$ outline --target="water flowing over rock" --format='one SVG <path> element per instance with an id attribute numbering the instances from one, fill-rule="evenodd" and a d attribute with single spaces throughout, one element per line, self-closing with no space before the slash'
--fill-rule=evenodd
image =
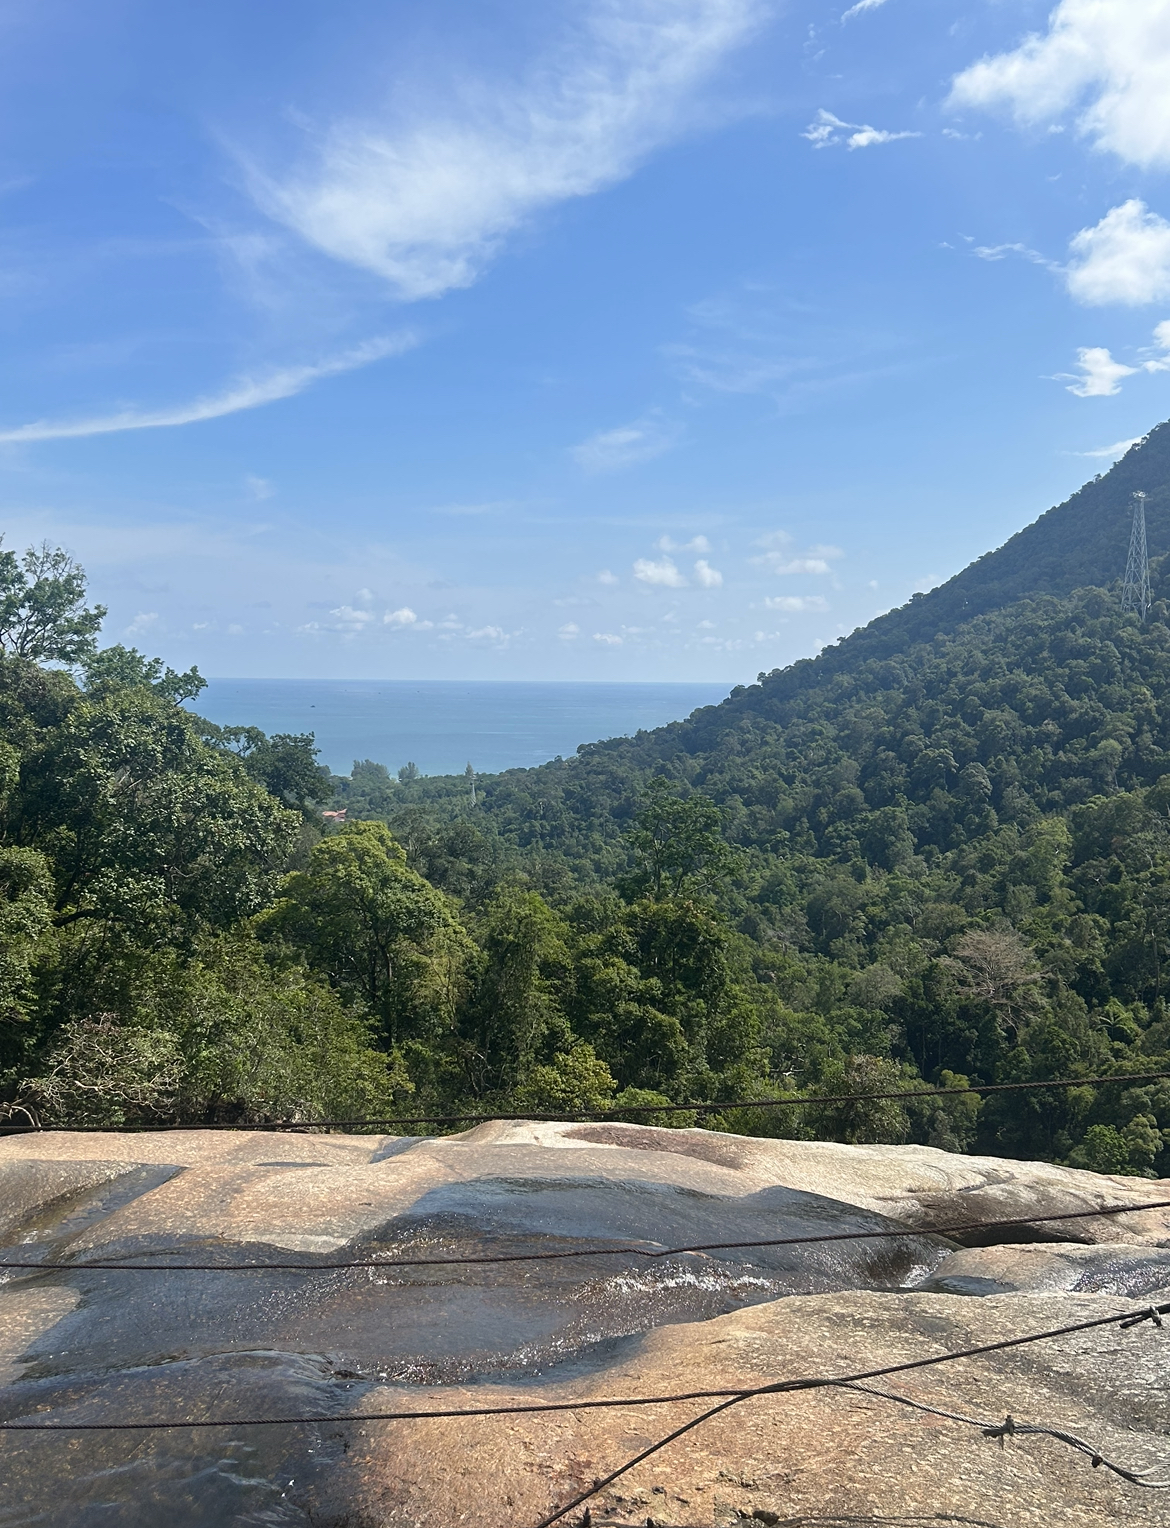
<path id="1" fill-rule="evenodd" d="M 0 1232 L 7 1257 L 39 1264 L 0 1285 L 0 1420 L 252 1419 L 539 1402 L 751 1385 L 802 1374 L 850 1372 L 1123 1310 L 1170 1287 L 1170 1211 L 1141 1207 L 1170 1197 L 1170 1184 L 908 1147 L 854 1147 L 622 1125 L 495 1123 L 442 1139 L 202 1131 L 28 1135 L 0 1141 Z M 117 1433 L 0 1434 L 0 1526 L 269 1524 L 372 1528 L 473 1522 L 488 1528 L 524 1528 L 702 1407 L 684 1405 L 460 1420 Z M 593 1522 L 715 1525 L 740 1518 L 795 1523 L 1170 1523 L 1170 1494 L 1138 1490 L 1047 1439 L 989 1442 L 975 1429 L 864 1393 L 837 1390 L 750 1400 L 694 1431 L 604 1493 L 592 1506 Z M 1170 1464 L 1170 1336 L 1148 1324 L 1125 1333 L 1113 1328 L 880 1382 L 892 1391 L 976 1418 L 1039 1420 L 1080 1433 L 1130 1465 Z M 327 1262 L 569 1251 L 599 1242 L 616 1250 L 547 1262 L 317 1270 Z M 939 1235 L 935 1228 L 1124 1206 L 1132 1213 Z M 774 1248 L 760 1241 L 875 1230 L 905 1234 Z M 757 1244 L 646 1260 L 623 1247 L 671 1248 L 713 1242 Z M 148 1273 L 78 1268 L 98 1259 L 150 1264 Z M 244 1263 L 310 1263 L 312 1271 L 245 1272 Z M 190 1260 L 227 1268 L 210 1274 L 167 1267 Z"/>

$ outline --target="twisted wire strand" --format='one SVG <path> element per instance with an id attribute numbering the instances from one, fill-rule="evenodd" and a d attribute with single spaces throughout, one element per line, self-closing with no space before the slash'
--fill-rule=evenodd
<path id="1" fill-rule="evenodd" d="M 151 1264 L 93 1260 L 55 1263 L 0 1258 L 0 1270 L 46 1272 L 79 1271 L 129 1271 L 151 1273 L 190 1272 L 318 1272 L 426 1267 L 469 1266 L 568 1260 L 598 1256 L 628 1255 L 655 1261 L 689 1253 L 812 1245 L 866 1240 L 948 1235 L 1110 1216 L 1170 1208 L 1170 1198 L 1136 1204 L 993 1220 L 961 1222 L 921 1228 L 899 1227 L 722 1242 L 712 1242 L 650 1248 L 628 1245 L 597 1246 L 553 1251 L 417 1258 L 373 1258 L 303 1262 L 227 1263 L 176 1262 Z"/>
<path id="2" fill-rule="evenodd" d="M 1158 1327 L 1162 1326 L 1161 1316 L 1170 1312 L 1170 1302 L 1114 1316 L 1099 1318 L 1017 1338 L 1006 1339 L 931 1358 L 909 1361 L 848 1375 L 790 1380 L 744 1390 L 701 1413 L 656 1441 L 540 1521 L 534 1528 L 547 1528 L 590 1500 L 626 1473 L 690 1431 L 734 1406 L 757 1396 L 853 1385 L 875 1378 L 934 1367 L 960 1359 L 1017 1348 L 1034 1342 L 1113 1325 L 1126 1329 L 1151 1321 Z"/>
<path id="3" fill-rule="evenodd" d="M 1051 1426 L 1021 1422 L 1008 1413 L 1003 1422 L 998 1424 L 934 1406 L 898 1393 L 859 1383 L 844 1383 L 840 1388 L 867 1394 L 923 1412 L 980 1429 L 986 1437 L 1003 1439 L 1012 1436 L 1038 1435 L 1053 1438 L 1086 1455 L 1094 1468 L 1104 1467 L 1129 1483 L 1147 1489 L 1170 1490 L 1170 1480 L 1152 1480 L 1148 1478 L 1152 1471 L 1133 1471 L 1109 1458 L 1093 1445 L 1076 1434 Z"/>

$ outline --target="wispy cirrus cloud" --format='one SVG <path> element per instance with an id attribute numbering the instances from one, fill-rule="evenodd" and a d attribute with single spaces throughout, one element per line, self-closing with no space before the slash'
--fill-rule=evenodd
<path id="1" fill-rule="evenodd" d="M 1058 271 L 1063 269 L 1058 263 L 1020 242 L 1012 242 L 992 246 L 980 245 L 974 247 L 972 253 L 979 258 L 989 262 L 996 262 L 1011 256 L 1015 256 L 1048 269 Z"/>
<path id="2" fill-rule="evenodd" d="M 374 339 L 319 363 L 274 369 L 262 375 L 242 378 L 221 392 L 198 398 L 187 404 L 156 410 L 129 409 L 81 419 L 59 421 L 43 420 L 0 431 L 0 443 L 27 443 L 102 435 L 126 431 L 174 427 L 212 420 L 295 396 L 318 381 L 348 372 L 410 349 L 418 342 L 414 335 L 407 333 Z"/>
<path id="3" fill-rule="evenodd" d="M 822 107 L 814 120 L 801 135 L 819 149 L 841 145 L 853 150 L 921 136 L 920 132 L 907 130 L 895 131 L 879 129 L 867 124 L 856 124 L 843 121 Z"/>
<path id="4" fill-rule="evenodd" d="M 640 419 L 613 429 L 596 433 L 571 449 L 570 453 L 580 468 L 591 473 L 611 472 L 652 460 L 670 450 L 681 437 L 681 429 L 655 411 Z"/>
<path id="5" fill-rule="evenodd" d="M 510 233 L 541 209 L 598 191 L 627 177 L 649 153 L 690 127 L 693 96 L 731 51 L 743 44 L 770 11 L 768 0 L 593 0 L 581 25 L 523 79 L 466 85 L 458 101 L 413 118 L 371 117 L 336 121 L 311 144 L 307 158 L 286 173 L 267 172 L 254 162 L 246 166 L 252 193 L 263 210 L 326 255 L 382 276 L 404 300 L 418 300 L 470 285 Z"/>
<path id="6" fill-rule="evenodd" d="M 885 4 L 887 0 L 857 0 L 857 2 L 846 10 L 841 17 L 842 23 L 846 22 L 858 15 L 877 8 Z"/>
<path id="7" fill-rule="evenodd" d="M 1126 454 L 1129 449 L 1140 442 L 1144 437 L 1135 437 L 1114 443 L 1108 446 L 1091 449 L 1086 451 L 1070 453 L 1081 457 L 1116 461 Z"/>
<path id="8" fill-rule="evenodd" d="M 782 408 L 798 398 L 859 384 L 903 365 L 901 337 L 888 330 L 867 326 L 864 330 L 802 309 L 781 292 L 747 285 L 697 302 L 686 311 L 693 329 L 685 342 L 666 344 L 660 349 L 677 377 L 691 389 L 697 387 L 723 394 L 756 394 L 770 397 Z"/>

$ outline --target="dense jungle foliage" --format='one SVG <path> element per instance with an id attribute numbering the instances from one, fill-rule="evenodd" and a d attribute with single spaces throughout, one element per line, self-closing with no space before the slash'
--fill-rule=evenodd
<path id="1" fill-rule="evenodd" d="M 1036 1094 L 930 1096 L 929 1087 L 1170 1070 L 1170 563 L 1154 563 L 1155 605 L 1142 623 L 1111 587 L 1064 587 L 1050 548 L 1063 540 L 1074 570 L 1084 558 L 1082 496 L 1101 514 L 1144 473 L 1155 547 L 1170 513 L 1170 436 L 1165 425 L 1109 474 L 964 574 L 805 663 L 769 675 L 667 729 L 583 747 L 574 758 L 494 777 L 425 778 L 366 759 L 342 779 L 316 768 L 312 739 L 214 727 L 195 716 L 201 680 L 119 647 L 99 651 L 80 573 L 57 553 L 0 556 L 0 1080 L 10 1114 L 60 1122 L 209 1122 L 494 1110 L 558 1113 L 764 1097 L 922 1089 L 922 1099 L 721 1111 L 708 1122 L 741 1132 L 895 1141 L 1044 1157 L 1117 1173 L 1170 1172 L 1170 1085 L 1104 1084 Z M 1018 597 L 1019 569 L 1031 560 L 1039 593 Z M 687 1112 L 644 1120 L 692 1124 Z"/>

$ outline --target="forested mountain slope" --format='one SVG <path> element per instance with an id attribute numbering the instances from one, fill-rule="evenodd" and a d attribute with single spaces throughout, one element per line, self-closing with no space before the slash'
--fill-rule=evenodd
<path id="1" fill-rule="evenodd" d="M 741 833 L 756 839 L 765 827 L 752 777 L 787 778 L 815 775 L 847 755 L 870 774 L 891 771 L 870 755 L 928 739 L 954 749 L 959 770 L 974 762 L 989 769 L 999 792 L 1023 790 L 1041 811 L 1071 804 L 1096 790 L 1157 777 L 1162 756 L 1160 635 L 1164 611 L 1155 610 L 1144 634 L 1128 635 L 1117 648 L 1111 617 L 1122 618 L 1116 601 L 1083 596 L 1067 605 L 1072 592 L 1115 585 L 1124 571 L 1134 490 L 1146 492 L 1148 533 L 1158 598 L 1165 594 L 1160 556 L 1170 547 L 1170 427 L 1169 423 L 1157 427 L 1111 470 L 941 586 L 857 630 L 818 656 L 775 671 L 682 721 L 636 737 L 583 746 L 576 759 L 503 775 L 481 787 L 486 811 L 511 838 L 556 846 L 584 868 L 586 859 L 630 817 L 633 781 L 664 766 L 727 801 Z M 928 766 L 923 758 L 900 783 L 895 793 L 923 805 Z M 1118 743 L 1117 778 L 1107 781 L 1091 751 Z M 890 806 L 871 781 L 865 797 L 876 806 Z M 433 781 L 418 794 L 446 795 L 451 787 Z M 1151 703 L 1128 691 L 1151 686 Z M 749 797 L 757 810 L 745 818 L 740 809 Z M 894 735 L 873 741 L 884 726 Z"/>
<path id="2" fill-rule="evenodd" d="M 574 758 L 481 781 L 474 810 L 461 780 L 419 780 L 388 787 L 381 814 L 436 878 L 520 875 L 575 919 L 581 896 L 639 884 L 638 831 L 650 787 L 700 811 L 710 801 L 738 865 L 705 895 L 733 932 L 728 948 L 768 1056 L 767 1075 L 819 1087 L 847 1078 L 961 1075 L 991 1081 L 1170 1065 L 1170 1024 L 1164 994 L 1170 941 L 1170 556 L 1170 427 L 1162 426 L 1111 471 L 940 589 L 873 623 L 816 659 L 776 672 L 667 728 L 583 747 Z M 984 1109 L 979 1135 L 983 1145 L 1134 1171 L 1169 1167 L 1170 1089 L 1141 1089 L 1106 1100 L 1093 1090 Z M 1155 603 L 1145 623 L 1120 606 L 1132 490 L 1147 492 Z M 968 1139 L 952 1117 L 935 1136 Z"/>
<path id="3" fill-rule="evenodd" d="M 1111 472 L 944 587 L 854 634 L 817 659 L 772 674 L 668 728 L 582 747 L 574 758 L 472 781 L 392 776 L 368 759 L 333 781 L 313 765 L 313 739 L 213 727 L 177 704 L 203 684 L 119 647 L 99 651 L 79 569 L 0 552 L 0 585 L 10 584 L 11 633 L 0 623 L 0 1108 L 78 1122 L 207 1121 L 483 1111 L 574 1112 L 719 1102 L 707 1122 L 747 1132 L 974 1147 L 1132 1174 L 1170 1172 L 1170 1085 L 1089 1082 L 1054 1094 L 1005 1094 L 984 1105 L 963 1084 L 1170 1072 L 1170 555 L 1166 555 L 1170 438 L 1164 425 Z M 1155 602 L 1145 621 L 1121 607 L 1119 586 L 1134 482 L 1149 495 Z M 825 1106 L 816 1096 L 907 1089 L 922 1099 Z M 782 1095 L 807 1101 L 774 1114 L 735 1108 L 736 1098 Z M 38 610 L 68 612 L 46 645 Z M 350 816 L 341 827 L 320 814 L 330 792 Z M 937 1082 L 962 1090 L 941 1103 L 926 1090 Z"/>
<path id="4" fill-rule="evenodd" d="M 1043 594 L 1062 596 L 1087 585 L 1107 586 L 1124 575 L 1134 491 L 1146 493 L 1146 514 L 1150 556 L 1161 556 L 1170 550 L 1170 420 L 1139 441 L 1105 474 L 1095 477 L 1062 504 L 1047 511 L 997 549 L 985 554 L 945 583 L 878 618 L 812 662 L 812 668 L 834 671 L 875 655 L 895 654 L 916 642 L 931 640 L 937 632 L 953 632 L 960 623 L 1023 598 Z M 797 663 L 790 672 L 789 684 L 810 682 L 807 666 Z"/>

